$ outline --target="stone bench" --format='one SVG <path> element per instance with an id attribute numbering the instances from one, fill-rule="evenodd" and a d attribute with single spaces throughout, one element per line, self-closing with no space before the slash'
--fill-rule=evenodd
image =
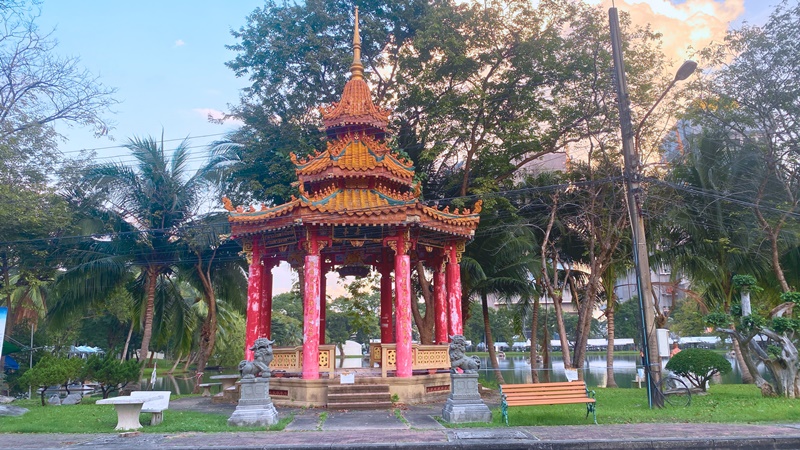
<path id="1" fill-rule="evenodd" d="M 202 383 L 197 386 L 203 389 L 202 396 L 203 397 L 211 397 L 212 394 L 210 388 L 216 386 L 220 386 L 223 384 L 218 382 L 219 383 Z"/>
<path id="2" fill-rule="evenodd" d="M 135 430 L 143 427 L 139 421 L 139 415 L 145 402 L 152 399 L 156 399 L 156 396 L 148 397 L 142 397 L 122 396 L 99 400 L 95 404 L 104 405 L 109 404 L 114 405 L 118 418 L 118 422 L 115 429 L 123 431 L 128 430 Z"/>
<path id="3" fill-rule="evenodd" d="M 161 423 L 163 419 L 163 411 L 167 409 L 168 410 L 171 392 L 169 391 L 132 391 L 130 397 L 135 398 L 147 398 L 142 407 L 141 412 L 152 413 L 150 425 L 157 425 Z"/>

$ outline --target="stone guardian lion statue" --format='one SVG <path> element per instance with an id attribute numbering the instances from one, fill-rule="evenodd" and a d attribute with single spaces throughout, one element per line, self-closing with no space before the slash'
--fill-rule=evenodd
<path id="1" fill-rule="evenodd" d="M 463 335 L 453 335 L 451 338 L 451 342 L 449 348 L 449 354 L 451 362 L 451 373 L 458 373 L 457 368 L 463 369 L 463 373 L 477 373 L 480 366 L 480 359 L 476 356 L 467 357 L 465 353 L 466 349 L 466 340 Z"/>
<path id="2" fill-rule="evenodd" d="M 254 351 L 254 361 L 249 361 L 245 360 L 241 361 L 238 367 L 242 378 L 254 378 L 259 376 L 263 378 L 270 377 L 269 365 L 273 359 L 273 352 L 272 345 L 274 341 L 264 338 L 257 338 L 250 350 Z"/>

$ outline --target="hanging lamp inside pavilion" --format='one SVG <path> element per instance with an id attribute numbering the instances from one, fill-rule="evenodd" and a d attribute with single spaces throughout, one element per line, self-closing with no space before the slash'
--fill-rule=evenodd
<path id="1" fill-rule="evenodd" d="M 396 344 L 397 377 L 411 377 L 411 265 L 421 262 L 434 272 L 435 320 L 435 341 L 447 344 L 449 335 L 462 334 L 460 273 L 459 262 L 465 243 L 473 238 L 479 221 L 480 200 L 470 209 L 440 209 L 426 205 L 420 200 L 421 186 L 414 181 L 414 167 L 411 161 L 391 149 L 387 142 L 390 111 L 374 104 L 364 74 L 356 8 L 351 76 L 344 88 L 340 101 L 320 109 L 327 142 L 326 150 L 303 157 L 290 155 L 297 177 L 298 194 L 287 203 L 269 207 L 234 207 L 226 197 L 222 200 L 229 213 L 232 237 L 240 241 L 250 263 L 247 327 L 245 350 L 259 337 L 271 337 L 272 268 L 283 260 L 304 273 L 302 290 L 304 299 L 303 379 L 318 378 L 317 359 L 325 331 L 325 272 L 339 268 L 341 275 L 363 275 L 370 266 L 381 272 L 381 342 Z M 395 288 L 392 296 L 392 271 Z M 253 355 L 246 350 L 247 359 Z"/>

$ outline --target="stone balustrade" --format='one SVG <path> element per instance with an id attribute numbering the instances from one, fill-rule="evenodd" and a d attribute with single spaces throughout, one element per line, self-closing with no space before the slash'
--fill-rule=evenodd
<path id="1" fill-rule="evenodd" d="M 273 373 L 273 377 L 276 371 L 281 371 L 302 373 L 303 349 L 302 345 L 296 347 L 279 347 L 273 348 L 273 354 L 274 358 L 270 365 L 270 369 Z M 329 378 L 334 378 L 335 372 L 335 345 L 319 345 L 319 371 L 328 373 Z"/>
<path id="2" fill-rule="evenodd" d="M 412 344 L 412 370 L 431 370 L 450 369 L 450 360 L 447 345 L 432 345 Z M 390 344 L 372 343 L 370 346 L 370 366 L 374 368 L 376 364 L 380 366 L 382 377 L 387 377 L 387 371 L 396 369 L 396 344 Z"/>

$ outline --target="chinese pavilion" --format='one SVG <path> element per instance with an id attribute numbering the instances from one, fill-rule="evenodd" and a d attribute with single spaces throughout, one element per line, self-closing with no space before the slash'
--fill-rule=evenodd
<path id="1" fill-rule="evenodd" d="M 304 380 L 318 379 L 322 362 L 320 347 L 324 343 L 326 302 L 324 273 L 338 268 L 340 274 L 365 274 L 371 265 L 381 273 L 380 327 L 382 344 L 392 344 L 394 351 L 391 356 L 396 378 L 412 377 L 412 297 L 410 280 L 411 264 L 421 261 L 434 272 L 435 320 L 435 339 L 437 344 L 448 343 L 448 335 L 462 334 L 460 260 L 465 243 L 472 239 L 479 221 L 480 201 L 470 210 L 439 209 L 427 206 L 420 201 L 420 184 L 415 182 L 413 163 L 392 150 L 386 141 L 390 111 L 376 106 L 364 77 L 356 8 L 351 76 L 345 87 L 340 101 L 320 109 L 327 138 L 327 149 L 302 159 L 291 153 L 291 161 L 296 167 L 299 195 L 287 203 L 270 207 L 234 207 L 228 199 L 223 199 L 229 218 L 233 238 L 241 241 L 249 262 L 248 300 L 245 350 L 247 360 L 253 358 L 250 348 L 257 337 L 271 337 L 272 268 L 281 261 L 288 261 L 293 268 L 304 270 L 304 339 L 298 358 Z M 394 299 L 392 295 L 392 270 L 394 274 Z"/>

